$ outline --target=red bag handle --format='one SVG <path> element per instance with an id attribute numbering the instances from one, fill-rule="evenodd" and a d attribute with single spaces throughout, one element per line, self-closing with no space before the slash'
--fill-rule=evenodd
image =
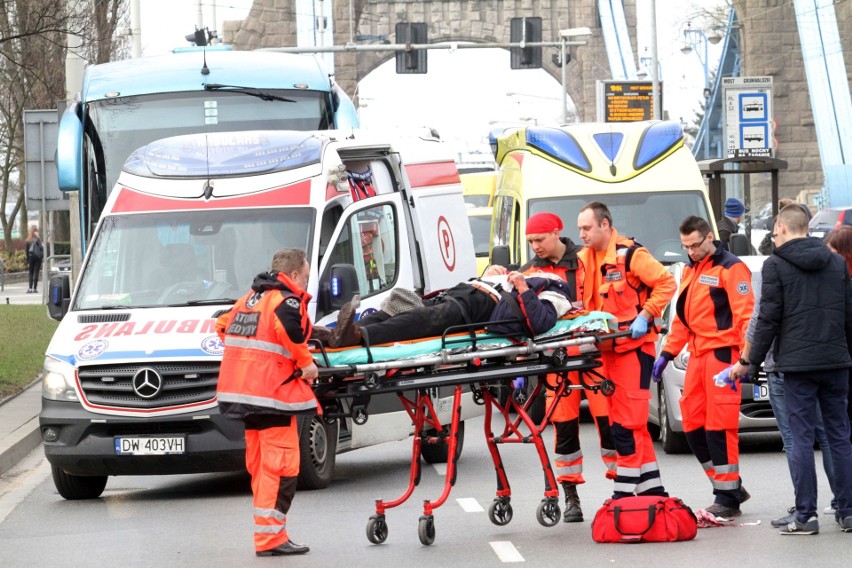
<path id="1" fill-rule="evenodd" d="M 619 527 L 619 517 L 621 510 L 620 506 L 617 505 L 613 507 L 614 515 L 614 524 L 617 531 L 621 534 L 626 536 L 637 537 L 642 536 L 651 529 L 654 523 L 656 514 L 656 505 L 652 505 L 648 506 L 648 524 L 646 529 L 637 533 L 623 532 Z"/>

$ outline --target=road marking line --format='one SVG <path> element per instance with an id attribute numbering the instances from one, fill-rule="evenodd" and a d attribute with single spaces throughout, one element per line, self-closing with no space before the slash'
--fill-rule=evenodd
<path id="1" fill-rule="evenodd" d="M 521 562 L 525 562 L 525 560 L 510 541 L 494 541 L 489 543 L 492 548 L 497 555 L 500 561 L 506 563 Z"/>
<path id="2" fill-rule="evenodd" d="M 478 502 L 475 498 L 457 498 L 456 500 L 457 502 L 465 512 L 484 512 L 483 508 Z"/>
<path id="3" fill-rule="evenodd" d="M 432 465 L 435 470 L 439 475 L 444 476 L 446 475 L 447 468 L 447 464 L 445 463 L 434 463 L 436 464 L 432 464 Z"/>

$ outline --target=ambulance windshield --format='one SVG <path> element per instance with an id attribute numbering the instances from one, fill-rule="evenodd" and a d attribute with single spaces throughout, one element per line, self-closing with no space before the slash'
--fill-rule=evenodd
<path id="1" fill-rule="evenodd" d="M 608 206 L 613 218 L 613 225 L 621 235 L 631 237 L 647 248 L 656 259 L 663 263 L 672 263 L 688 260 L 679 238 L 679 224 L 690 214 L 709 220 L 710 216 L 705 206 L 702 193 L 698 191 L 685 191 L 675 192 L 667 191 L 592 195 L 568 196 L 530 200 L 528 215 L 540 212 L 551 212 L 563 219 L 565 227 L 562 234 L 581 244 L 578 237 L 577 218 L 582 207 L 592 201 L 602 201 Z M 527 255 L 533 256 L 530 250 Z"/>
<path id="2" fill-rule="evenodd" d="M 255 275 L 269 270 L 273 254 L 281 248 L 301 248 L 310 256 L 314 219 L 312 209 L 291 208 L 203 211 L 183 211 L 171 213 L 113 215 L 105 218 L 87 257 L 73 309 L 80 310 L 120 307 L 154 307 L 201 304 L 228 304 L 248 292 Z"/>

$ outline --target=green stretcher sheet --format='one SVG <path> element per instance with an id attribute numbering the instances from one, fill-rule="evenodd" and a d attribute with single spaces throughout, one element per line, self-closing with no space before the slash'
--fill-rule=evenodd
<path id="1" fill-rule="evenodd" d="M 559 320 L 551 330 L 534 338 L 535 342 L 546 341 L 555 337 L 562 338 L 578 330 L 599 333 L 609 333 L 616 329 L 617 320 L 609 313 L 596 311 L 576 318 Z M 442 338 L 430 338 L 420 341 L 371 347 L 369 351 L 372 355 L 372 362 L 411 359 L 414 367 L 418 357 L 428 356 L 440 353 L 442 348 Z M 355 347 L 338 351 L 326 352 L 330 367 L 370 363 L 367 349 L 362 347 Z M 491 348 L 508 346 L 513 344 L 509 339 L 484 332 L 476 334 L 477 348 L 486 351 Z M 459 335 L 446 339 L 445 349 L 455 349 L 468 347 L 474 344 L 469 337 Z M 317 365 L 326 366 L 326 362 L 321 353 L 313 353 Z"/>

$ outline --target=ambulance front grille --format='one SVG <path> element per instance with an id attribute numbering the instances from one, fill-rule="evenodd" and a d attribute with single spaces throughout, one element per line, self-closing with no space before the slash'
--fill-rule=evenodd
<path id="1" fill-rule="evenodd" d="M 78 371 L 79 381 L 86 401 L 90 404 L 117 410 L 124 409 L 150 410 L 211 401 L 215 398 L 219 368 L 219 362 L 165 362 L 147 365 L 139 364 L 121 364 L 81 366 Z M 134 388 L 134 377 L 137 377 L 136 388 Z"/>

